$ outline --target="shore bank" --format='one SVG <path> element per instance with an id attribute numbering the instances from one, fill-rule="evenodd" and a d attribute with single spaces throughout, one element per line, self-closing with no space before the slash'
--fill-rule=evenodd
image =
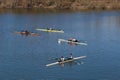
<path id="1" fill-rule="evenodd" d="M 0 0 L 0 8 L 32 8 L 47 9 L 57 9 L 55 10 L 65 9 L 80 10 L 88 10 L 86 9 L 96 10 L 100 9 L 104 10 L 119 9 L 120 9 L 120 0 Z"/>

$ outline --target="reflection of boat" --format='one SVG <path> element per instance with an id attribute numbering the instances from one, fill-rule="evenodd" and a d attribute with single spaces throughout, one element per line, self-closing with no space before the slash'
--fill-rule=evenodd
<path id="1" fill-rule="evenodd" d="M 48 66 L 46 67 L 51 66 L 59 64 L 63 64 L 69 62 L 70 62 L 81 59 L 86 58 L 86 56 L 82 56 L 78 57 L 75 58 L 71 59 L 70 59 L 63 61 L 59 61 L 52 63 L 45 65 Z"/>
<path id="2" fill-rule="evenodd" d="M 87 45 L 87 43 L 76 41 L 68 40 L 62 39 L 58 39 L 58 43 L 65 42 L 72 44 L 78 44 L 83 45 Z"/>
<path id="3" fill-rule="evenodd" d="M 64 31 L 63 30 L 59 30 L 51 29 L 36 29 L 36 30 L 48 32 L 53 32 L 64 33 Z"/>
<path id="4" fill-rule="evenodd" d="M 39 34 L 35 33 L 22 31 L 22 32 L 15 31 L 16 34 L 19 34 L 29 36 L 27 35 L 34 36 L 41 36 Z"/>

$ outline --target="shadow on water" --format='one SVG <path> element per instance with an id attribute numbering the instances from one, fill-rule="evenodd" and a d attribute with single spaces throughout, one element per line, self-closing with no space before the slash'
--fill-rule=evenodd
<path id="1" fill-rule="evenodd" d="M 24 14 L 29 14 L 27 13 L 32 14 L 42 14 L 55 13 L 63 13 L 64 12 L 65 13 L 76 12 L 75 10 L 63 10 L 49 9 L 40 9 L 36 8 L 38 9 L 0 9 L 0 14 L 3 13 L 9 13 L 7 12 L 11 13 Z"/>
<path id="2" fill-rule="evenodd" d="M 76 65 L 79 66 L 84 64 L 84 62 L 82 61 L 71 61 L 71 62 L 60 64 L 58 65 L 61 67 L 68 67 L 66 66 L 72 67 Z"/>
<path id="3" fill-rule="evenodd" d="M 18 8 L 14 9 L 0 9 L 0 14 L 5 13 L 10 13 L 23 14 L 42 14 L 55 13 L 69 13 L 82 12 L 94 12 L 92 11 L 101 12 L 102 12 L 107 10 L 77 10 L 67 9 L 63 10 L 57 9 L 44 9 L 34 8 L 30 9 L 29 7 L 28 9 L 20 8 L 16 9 Z M 109 11 L 111 11 L 110 9 Z M 114 11 L 113 9 L 112 11 Z"/>

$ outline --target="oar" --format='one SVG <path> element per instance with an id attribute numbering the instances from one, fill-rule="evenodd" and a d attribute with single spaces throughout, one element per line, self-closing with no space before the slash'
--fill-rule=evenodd
<path id="1" fill-rule="evenodd" d="M 59 58 L 50 58 L 52 59 L 48 59 L 51 60 L 59 60 Z"/>
<path id="2" fill-rule="evenodd" d="M 32 36 L 40 36 L 40 34 L 34 33 L 29 34 Z"/>
<path id="3" fill-rule="evenodd" d="M 76 61 L 74 62 L 78 64 L 76 65 L 80 65 L 85 63 L 80 61 Z"/>

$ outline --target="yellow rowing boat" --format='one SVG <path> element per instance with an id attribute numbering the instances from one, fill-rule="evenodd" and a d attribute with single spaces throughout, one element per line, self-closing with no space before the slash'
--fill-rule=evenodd
<path id="1" fill-rule="evenodd" d="M 64 33 L 64 31 L 63 30 L 59 30 L 51 29 L 38 29 L 40 28 L 36 29 L 36 30 L 48 32 L 53 32 Z"/>

